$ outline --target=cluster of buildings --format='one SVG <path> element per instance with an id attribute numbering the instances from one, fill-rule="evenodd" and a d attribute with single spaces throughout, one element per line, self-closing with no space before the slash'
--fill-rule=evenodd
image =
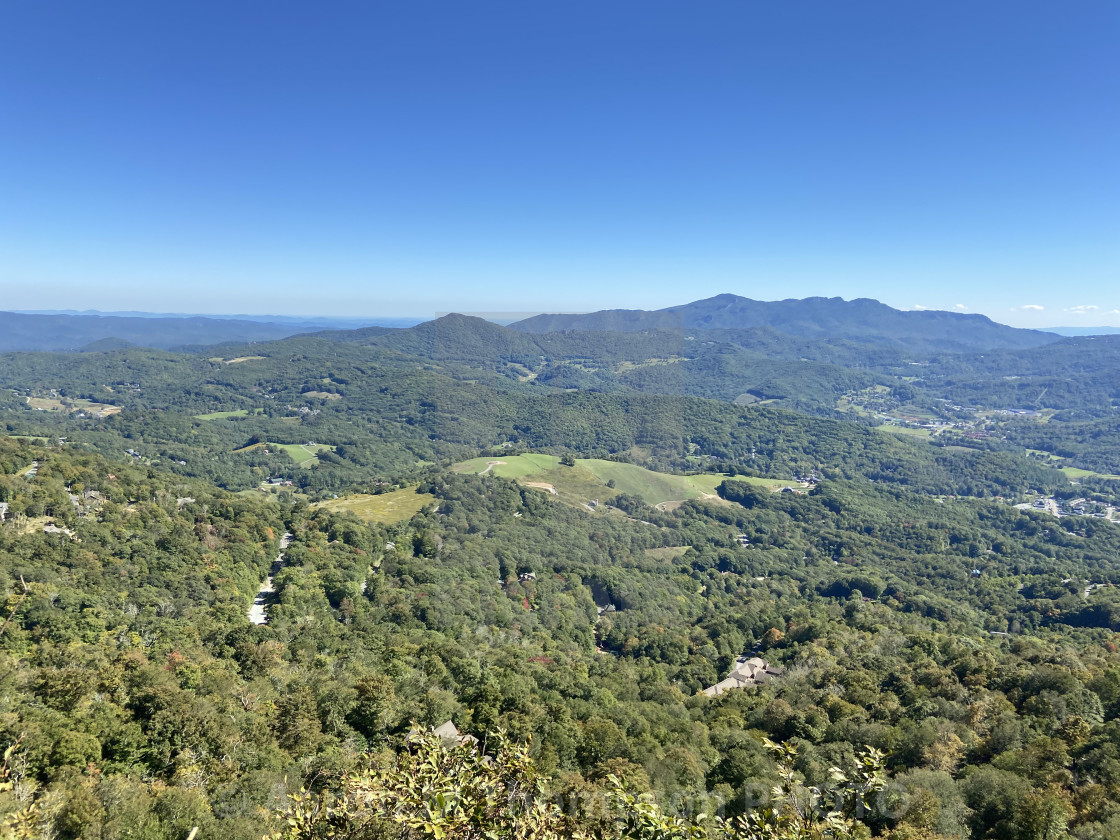
<path id="1" fill-rule="evenodd" d="M 534 572 L 528 571 L 530 572 L 523 572 L 518 575 L 518 581 L 522 583 L 530 581 L 535 581 L 537 576 Z M 506 586 L 506 580 L 498 579 L 497 583 L 502 587 Z M 393 544 L 387 544 L 386 547 L 389 547 Z"/>
<path id="2" fill-rule="evenodd" d="M 1024 503 L 1015 506 L 1019 509 L 1032 509 L 1049 513 L 1057 517 L 1068 516 L 1088 516 L 1107 519 L 1112 519 L 1116 509 L 1111 505 L 1102 504 L 1083 498 L 1077 498 L 1066 501 L 1062 501 L 1050 496 L 1037 498 L 1033 503 Z"/>
<path id="3" fill-rule="evenodd" d="M 728 677 L 716 684 L 703 690 L 703 694 L 710 697 L 720 696 L 730 690 L 758 686 L 782 674 L 781 666 L 772 665 L 758 657 L 740 657 Z"/>

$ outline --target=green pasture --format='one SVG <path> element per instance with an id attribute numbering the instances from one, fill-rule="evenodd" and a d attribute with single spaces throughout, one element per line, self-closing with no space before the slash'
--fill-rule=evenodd
<path id="1" fill-rule="evenodd" d="M 479 474 L 487 471 L 504 478 L 517 479 L 555 469 L 559 466 L 560 457 L 542 454 L 523 454 L 523 455 L 500 457 L 480 457 L 456 464 L 452 469 L 458 473 L 472 473 Z"/>
<path id="2" fill-rule="evenodd" d="M 414 486 L 379 495 L 360 494 L 313 504 L 312 507 L 319 507 L 338 512 L 351 512 L 364 521 L 385 524 L 391 524 L 410 519 L 426 507 L 437 502 L 436 498 L 429 494 L 417 492 L 417 488 Z"/>
<path id="3" fill-rule="evenodd" d="M 927 429 L 884 423 L 875 427 L 878 430 L 897 434 L 925 438 L 929 438 L 932 433 Z"/>
<path id="4" fill-rule="evenodd" d="M 1120 476 L 1111 474 L 1102 474 L 1080 468 L 1064 466 L 1059 468 L 1069 479 L 1079 479 L 1089 477 L 1107 479 L 1111 480 L 1120 479 Z"/>
<path id="5" fill-rule="evenodd" d="M 193 415 L 194 419 L 205 421 L 220 419 L 224 419 L 232 417 L 243 417 L 249 415 L 249 411 L 244 408 L 239 410 L 225 411 L 220 411 L 203 414 Z"/>
<path id="6" fill-rule="evenodd" d="M 672 561 L 677 559 L 685 554 L 690 550 L 691 546 L 673 546 L 669 547 L 648 548 L 644 550 L 644 554 L 648 557 L 659 560 L 666 561 Z"/>
<path id="7" fill-rule="evenodd" d="M 336 447 L 322 444 L 280 444 L 273 442 L 262 442 L 235 450 L 235 453 L 242 453 L 264 448 L 268 448 L 272 451 L 283 451 L 300 467 L 309 467 L 315 464 L 318 453 L 322 451 L 333 451 Z"/>
<path id="8" fill-rule="evenodd" d="M 608 501 L 620 493 L 636 496 L 651 505 L 716 496 L 716 487 L 730 476 L 711 473 L 688 475 L 677 475 L 654 472 L 633 464 L 597 459 L 577 459 L 572 467 L 562 466 L 558 456 L 538 454 L 526 454 L 506 457 L 481 457 L 457 464 L 452 468 L 459 473 L 490 473 L 526 484 L 550 485 L 561 500 L 582 506 L 591 500 Z M 784 487 L 798 487 L 795 481 L 736 476 L 734 480 L 743 480 L 776 491 Z M 606 486 L 613 481 L 614 488 Z"/>

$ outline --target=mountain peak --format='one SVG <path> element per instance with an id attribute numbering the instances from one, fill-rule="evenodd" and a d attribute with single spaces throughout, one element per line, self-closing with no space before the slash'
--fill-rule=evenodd
<path id="1" fill-rule="evenodd" d="M 633 310 L 613 310 L 577 315 L 539 315 L 511 325 L 515 331 L 538 333 L 571 330 L 637 331 L 655 329 L 697 330 L 712 329 L 748 329 L 764 327 L 803 338 L 841 338 L 864 342 L 893 344 L 915 349 L 954 351 L 1029 347 L 1052 342 L 1056 336 L 1036 331 L 1018 329 L 996 323 L 983 316 L 934 310 L 900 311 L 869 297 L 847 301 L 840 297 L 814 297 L 773 301 L 759 301 L 725 292 L 706 299 L 653 311 Z"/>

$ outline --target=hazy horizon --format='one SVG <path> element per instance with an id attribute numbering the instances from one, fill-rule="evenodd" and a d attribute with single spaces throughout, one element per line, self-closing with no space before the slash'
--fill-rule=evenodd
<path id="1" fill-rule="evenodd" d="M 387 326 L 405 328 L 453 313 L 482 318 L 498 324 L 505 325 L 543 314 L 586 314 L 600 310 L 587 309 L 507 311 L 503 312 L 458 310 L 442 310 L 430 313 L 415 313 L 410 315 L 392 316 L 372 314 L 366 315 L 334 315 L 318 313 L 295 314 L 289 313 L 209 312 L 160 312 L 144 310 L 54 309 L 14 309 L 2 310 L 18 314 L 77 315 L 113 317 L 176 318 L 196 317 L 233 320 L 240 319 L 262 322 L 322 323 L 325 328 L 347 329 L 359 326 Z M 1049 331 L 1062 331 L 1068 335 L 1094 335 L 1120 332 L 1120 328 L 1103 324 L 1055 323 L 1047 326 L 1021 328 Z M 955 314 L 986 314 L 962 312 L 958 310 L 934 310 L 928 307 L 917 307 L 926 311 L 943 311 Z M 990 318 L 997 323 L 1014 326 L 1009 319 Z M 628 306 L 615 309 L 637 310 L 642 307 Z M 671 306 L 683 305 L 692 301 L 681 301 Z M 899 311 L 916 311 L 912 308 Z M 763 302 L 775 302 L 787 298 Z"/>
<path id="2" fill-rule="evenodd" d="M 1094 0 L 1070 8 L 1007 2 L 915 5 L 868 0 L 838 6 L 818 0 L 797 6 L 720 2 L 701 8 L 666 2 L 544 5 L 485 2 L 431 7 L 348 3 L 314 10 L 286 1 L 259 9 L 201 4 L 176 9 L 148 4 L 9 4 L 0 33 L 0 96 L 10 130 L 0 132 L 0 289 L 6 307 L 170 311 L 374 313 L 393 318 L 439 311 L 655 309 L 728 291 L 748 297 L 867 296 L 897 307 L 979 312 L 1014 326 L 1040 327 L 1059 322 L 1120 324 L 1120 203 L 1120 51 L 1120 5 Z"/>

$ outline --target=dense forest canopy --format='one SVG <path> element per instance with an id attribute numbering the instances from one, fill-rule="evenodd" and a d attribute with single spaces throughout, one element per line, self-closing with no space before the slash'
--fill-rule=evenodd
<path id="1" fill-rule="evenodd" d="M 0 820 L 12 836 L 82 838 L 285 837 L 395 837 L 448 836 L 728 837 L 1061 838 L 1104 840 L 1120 835 L 1120 526 L 1114 521 L 1120 446 L 1112 405 L 1115 356 L 1111 340 L 1063 339 L 1012 352 L 975 353 L 791 336 L 769 328 L 528 333 L 454 316 L 407 330 L 376 328 L 177 353 L 131 347 L 78 354 L 7 354 L 0 371 L 0 580 L 5 588 L 0 643 Z M 756 658 L 768 675 L 731 690 L 711 690 Z M 831 804 L 793 824 L 813 787 Z M 438 788 L 472 809 L 430 808 Z M 524 793 L 516 812 L 494 804 L 510 789 Z M 659 499 L 643 498 L 641 482 L 661 475 Z M 393 516 L 392 502 L 407 493 L 420 502 Z M 254 598 L 267 605 L 263 623 L 249 621 Z M 688 479 L 696 492 L 664 500 Z"/>

